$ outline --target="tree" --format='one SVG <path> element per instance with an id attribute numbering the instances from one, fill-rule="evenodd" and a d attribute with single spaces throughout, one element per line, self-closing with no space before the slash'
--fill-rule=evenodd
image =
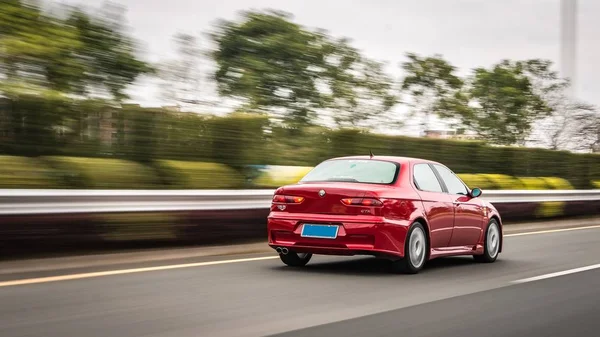
<path id="1" fill-rule="evenodd" d="M 326 105 L 333 113 L 333 119 L 338 126 L 347 127 L 365 126 L 375 119 L 379 121 L 384 120 L 389 126 L 390 116 L 386 114 L 398 103 L 398 97 L 393 93 L 394 82 L 385 72 L 383 64 L 360 55 L 358 51 L 348 45 L 345 39 L 333 43 L 327 54 L 325 63 L 326 73 L 325 77 L 329 79 L 329 94 L 325 95 Z"/>
<path id="2" fill-rule="evenodd" d="M 2 89 L 9 90 L 14 90 L 19 87 L 42 88 L 59 91 L 74 92 L 79 91 L 78 81 L 83 75 L 85 70 L 83 65 L 79 59 L 72 57 L 82 46 L 75 29 L 56 19 L 48 16 L 41 12 L 39 8 L 20 1 L 9 1 L 0 3 L 0 68 L 5 78 Z"/>
<path id="3" fill-rule="evenodd" d="M 524 144 L 530 133 L 534 121 L 550 115 L 554 110 L 542 98 L 542 93 L 553 88 L 553 84 L 533 86 L 535 82 L 547 83 L 541 80 L 553 79 L 551 75 L 538 60 L 524 61 L 513 61 L 505 60 L 488 69 L 482 68 L 475 69 L 474 76 L 468 93 L 474 105 L 459 112 L 458 116 L 465 125 L 476 131 L 478 135 L 495 144 L 504 145 Z"/>
<path id="4" fill-rule="evenodd" d="M 573 135 L 573 144 L 575 144 L 575 149 L 579 150 L 583 150 L 587 152 L 600 152 L 600 114 L 596 111 L 586 111 L 586 112 L 573 117 L 575 121 L 576 129 Z"/>
<path id="5" fill-rule="evenodd" d="M 124 90 L 141 75 L 154 73 L 154 69 L 147 63 L 138 59 L 136 55 L 136 46 L 132 38 L 126 35 L 122 30 L 124 17 L 123 9 L 115 6 L 112 11 L 107 13 L 102 17 L 94 17 L 79 9 L 74 10 L 67 22 L 77 30 L 81 46 L 73 56 L 85 66 L 85 76 L 80 78 L 87 89 L 105 89 L 116 101 L 122 101 L 128 97 Z"/>
<path id="6" fill-rule="evenodd" d="M 429 124 L 429 119 L 433 114 L 445 119 L 453 117 L 466 106 L 466 98 L 462 92 L 464 82 L 459 76 L 455 74 L 456 68 L 447 61 L 443 59 L 441 55 L 436 55 L 428 57 L 422 57 L 413 53 L 406 53 L 408 61 L 402 63 L 402 67 L 406 74 L 401 83 L 401 87 L 402 91 L 410 96 L 410 100 L 407 105 L 410 107 L 409 118 L 421 118 L 421 126 L 427 128 Z"/>
<path id="7" fill-rule="evenodd" d="M 324 39 L 321 35 L 309 32 L 298 25 L 289 21 L 290 16 L 280 12 L 269 11 L 265 13 L 259 12 L 244 12 L 242 23 L 223 21 L 218 25 L 217 30 L 212 36 L 218 47 L 213 56 L 218 66 L 215 76 L 220 94 L 244 100 L 246 110 L 261 112 L 275 112 L 274 110 L 284 110 L 284 117 L 298 124 L 306 124 L 312 117 L 311 113 L 315 107 L 324 107 L 322 97 L 316 87 L 316 80 L 321 74 L 324 56 L 322 50 Z"/>
<path id="8" fill-rule="evenodd" d="M 291 16 L 285 13 L 274 11 L 261 12 L 244 12 L 240 22 L 222 21 L 211 36 L 218 48 L 211 54 L 217 64 L 215 77 L 220 95 L 243 100 L 245 110 L 272 114 L 293 128 L 303 127 L 312 123 L 320 110 L 326 108 L 335 112 L 334 120 L 342 124 L 356 124 L 372 115 L 388 111 L 393 101 L 388 91 L 391 81 L 385 77 L 380 65 L 361 56 L 359 52 L 347 44 L 346 40 L 333 40 L 323 31 L 310 31 L 290 21 Z M 362 116 L 360 107 L 367 107 Z"/>
<path id="9" fill-rule="evenodd" d="M 125 89 L 140 75 L 152 70 L 147 64 L 137 59 L 133 41 L 123 33 L 115 19 L 122 20 L 122 18 L 94 17 L 78 9 L 72 9 L 66 20 L 41 11 L 40 8 L 22 1 L 11 0 L 0 3 L 0 71 L 4 77 L 1 90 L 6 93 L 17 93 L 22 90 L 37 91 L 49 90 L 65 94 L 87 95 L 92 88 L 102 88 L 107 90 L 114 99 L 121 100 L 126 98 Z"/>
<path id="10" fill-rule="evenodd" d="M 557 73 L 551 70 L 552 62 L 545 60 L 530 60 L 524 64 L 525 71 L 530 74 L 535 92 L 539 94 L 551 110 L 551 114 L 539 122 L 538 129 L 541 133 L 541 140 L 552 149 L 573 150 L 591 151 L 600 139 L 598 125 L 599 119 L 598 114 L 594 106 L 569 97 L 565 92 L 570 86 L 570 81 L 559 77 Z"/>
<path id="11" fill-rule="evenodd" d="M 589 139 L 592 123 L 596 117 L 595 107 L 585 103 L 571 101 L 565 97 L 564 101 L 558 102 L 549 102 L 554 111 L 549 117 L 542 119 L 539 123 L 537 130 L 539 132 L 538 141 L 543 145 L 548 147 L 553 150 L 578 150 L 590 148 Z"/>
<path id="12" fill-rule="evenodd" d="M 533 128 L 534 138 L 534 143 L 548 147 L 554 150 L 589 150 L 591 145 L 589 140 L 594 138 L 596 134 L 593 131 L 593 122 L 597 119 L 596 114 L 595 107 L 589 104 L 571 99 L 565 92 L 570 85 L 568 80 L 561 80 L 543 93 L 543 99 L 552 110 L 551 115 L 541 120 L 535 124 Z"/>
<path id="13" fill-rule="evenodd" d="M 164 62 L 160 67 L 159 76 L 162 81 L 162 94 L 165 99 L 172 101 L 179 105 L 196 106 L 213 106 L 216 104 L 214 100 L 209 99 L 209 81 L 206 70 L 201 68 L 201 66 L 204 54 L 199 45 L 197 37 L 183 33 L 179 33 L 174 36 L 174 40 L 177 47 L 178 58 Z"/>

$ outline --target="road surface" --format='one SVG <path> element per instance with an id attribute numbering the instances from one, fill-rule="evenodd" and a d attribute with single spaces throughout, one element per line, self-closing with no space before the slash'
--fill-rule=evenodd
<path id="1" fill-rule="evenodd" d="M 395 275 L 388 272 L 386 263 L 372 258 L 315 256 L 306 268 L 300 269 L 287 268 L 274 256 L 265 254 L 239 257 L 185 259 L 168 263 L 143 263 L 17 274 L 0 274 L 0 336 L 88 337 L 189 336 L 327 336 L 448 336 L 595 336 L 600 334 L 600 246 L 600 228 L 585 229 L 510 236 L 505 238 L 504 251 L 495 264 L 477 264 L 470 257 L 434 260 L 418 275 Z"/>

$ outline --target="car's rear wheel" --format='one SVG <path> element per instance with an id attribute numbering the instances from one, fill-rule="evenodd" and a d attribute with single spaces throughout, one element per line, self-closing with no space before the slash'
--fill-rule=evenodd
<path id="1" fill-rule="evenodd" d="M 413 223 L 408 232 L 405 243 L 405 255 L 403 259 L 392 262 L 392 267 L 394 272 L 408 274 L 416 274 L 424 267 L 426 260 L 429 247 L 428 245 L 426 231 L 423 225 L 418 222 Z"/>
<path id="2" fill-rule="evenodd" d="M 500 229 L 498 223 L 495 219 L 491 219 L 487 227 L 485 235 L 484 246 L 484 253 L 481 255 L 474 255 L 474 259 L 478 262 L 486 263 L 490 263 L 495 262 L 498 256 L 501 240 Z"/>
<path id="3" fill-rule="evenodd" d="M 281 254 L 279 255 L 282 262 L 289 266 L 296 267 L 302 267 L 306 265 L 310 260 L 312 258 L 312 254 L 308 253 L 298 253 L 290 251 L 286 254 Z"/>

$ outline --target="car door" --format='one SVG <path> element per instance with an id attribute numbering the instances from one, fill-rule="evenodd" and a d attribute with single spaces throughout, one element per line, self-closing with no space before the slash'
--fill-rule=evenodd
<path id="1" fill-rule="evenodd" d="M 416 163 L 413 167 L 413 182 L 422 200 L 430 231 L 431 245 L 431 249 L 447 247 L 451 239 L 454 223 L 454 207 L 452 199 L 449 194 L 445 193 L 439 180 L 432 168 L 428 163 Z"/>
<path id="2" fill-rule="evenodd" d="M 454 227 L 450 241 L 449 246 L 453 247 L 466 246 L 473 246 L 478 242 L 482 232 L 484 219 L 482 203 L 480 199 L 472 198 L 469 194 L 469 190 L 461 180 L 449 169 L 443 165 L 433 164 L 435 170 L 441 179 L 454 205 Z"/>

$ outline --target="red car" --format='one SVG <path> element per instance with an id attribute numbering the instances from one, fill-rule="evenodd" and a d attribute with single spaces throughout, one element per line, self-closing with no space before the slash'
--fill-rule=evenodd
<path id="1" fill-rule="evenodd" d="M 336 255 L 370 255 L 391 260 L 394 272 L 418 273 L 428 260 L 445 256 L 472 255 L 477 262 L 494 262 L 502 250 L 503 234 L 501 218 L 494 206 L 478 197 L 483 193 L 479 188 L 470 189 L 448 167 L 436 162 L 422 159 L 398 157 L 375 157 L 371 155 L 336 158 L 324 161 L 307 174 L 299 183 L 278 188 L 275 193 L 268 218 L 268 245 L 278 252 L 283 263 L 297 267 L 307 265 L 313 254 Z"/>

